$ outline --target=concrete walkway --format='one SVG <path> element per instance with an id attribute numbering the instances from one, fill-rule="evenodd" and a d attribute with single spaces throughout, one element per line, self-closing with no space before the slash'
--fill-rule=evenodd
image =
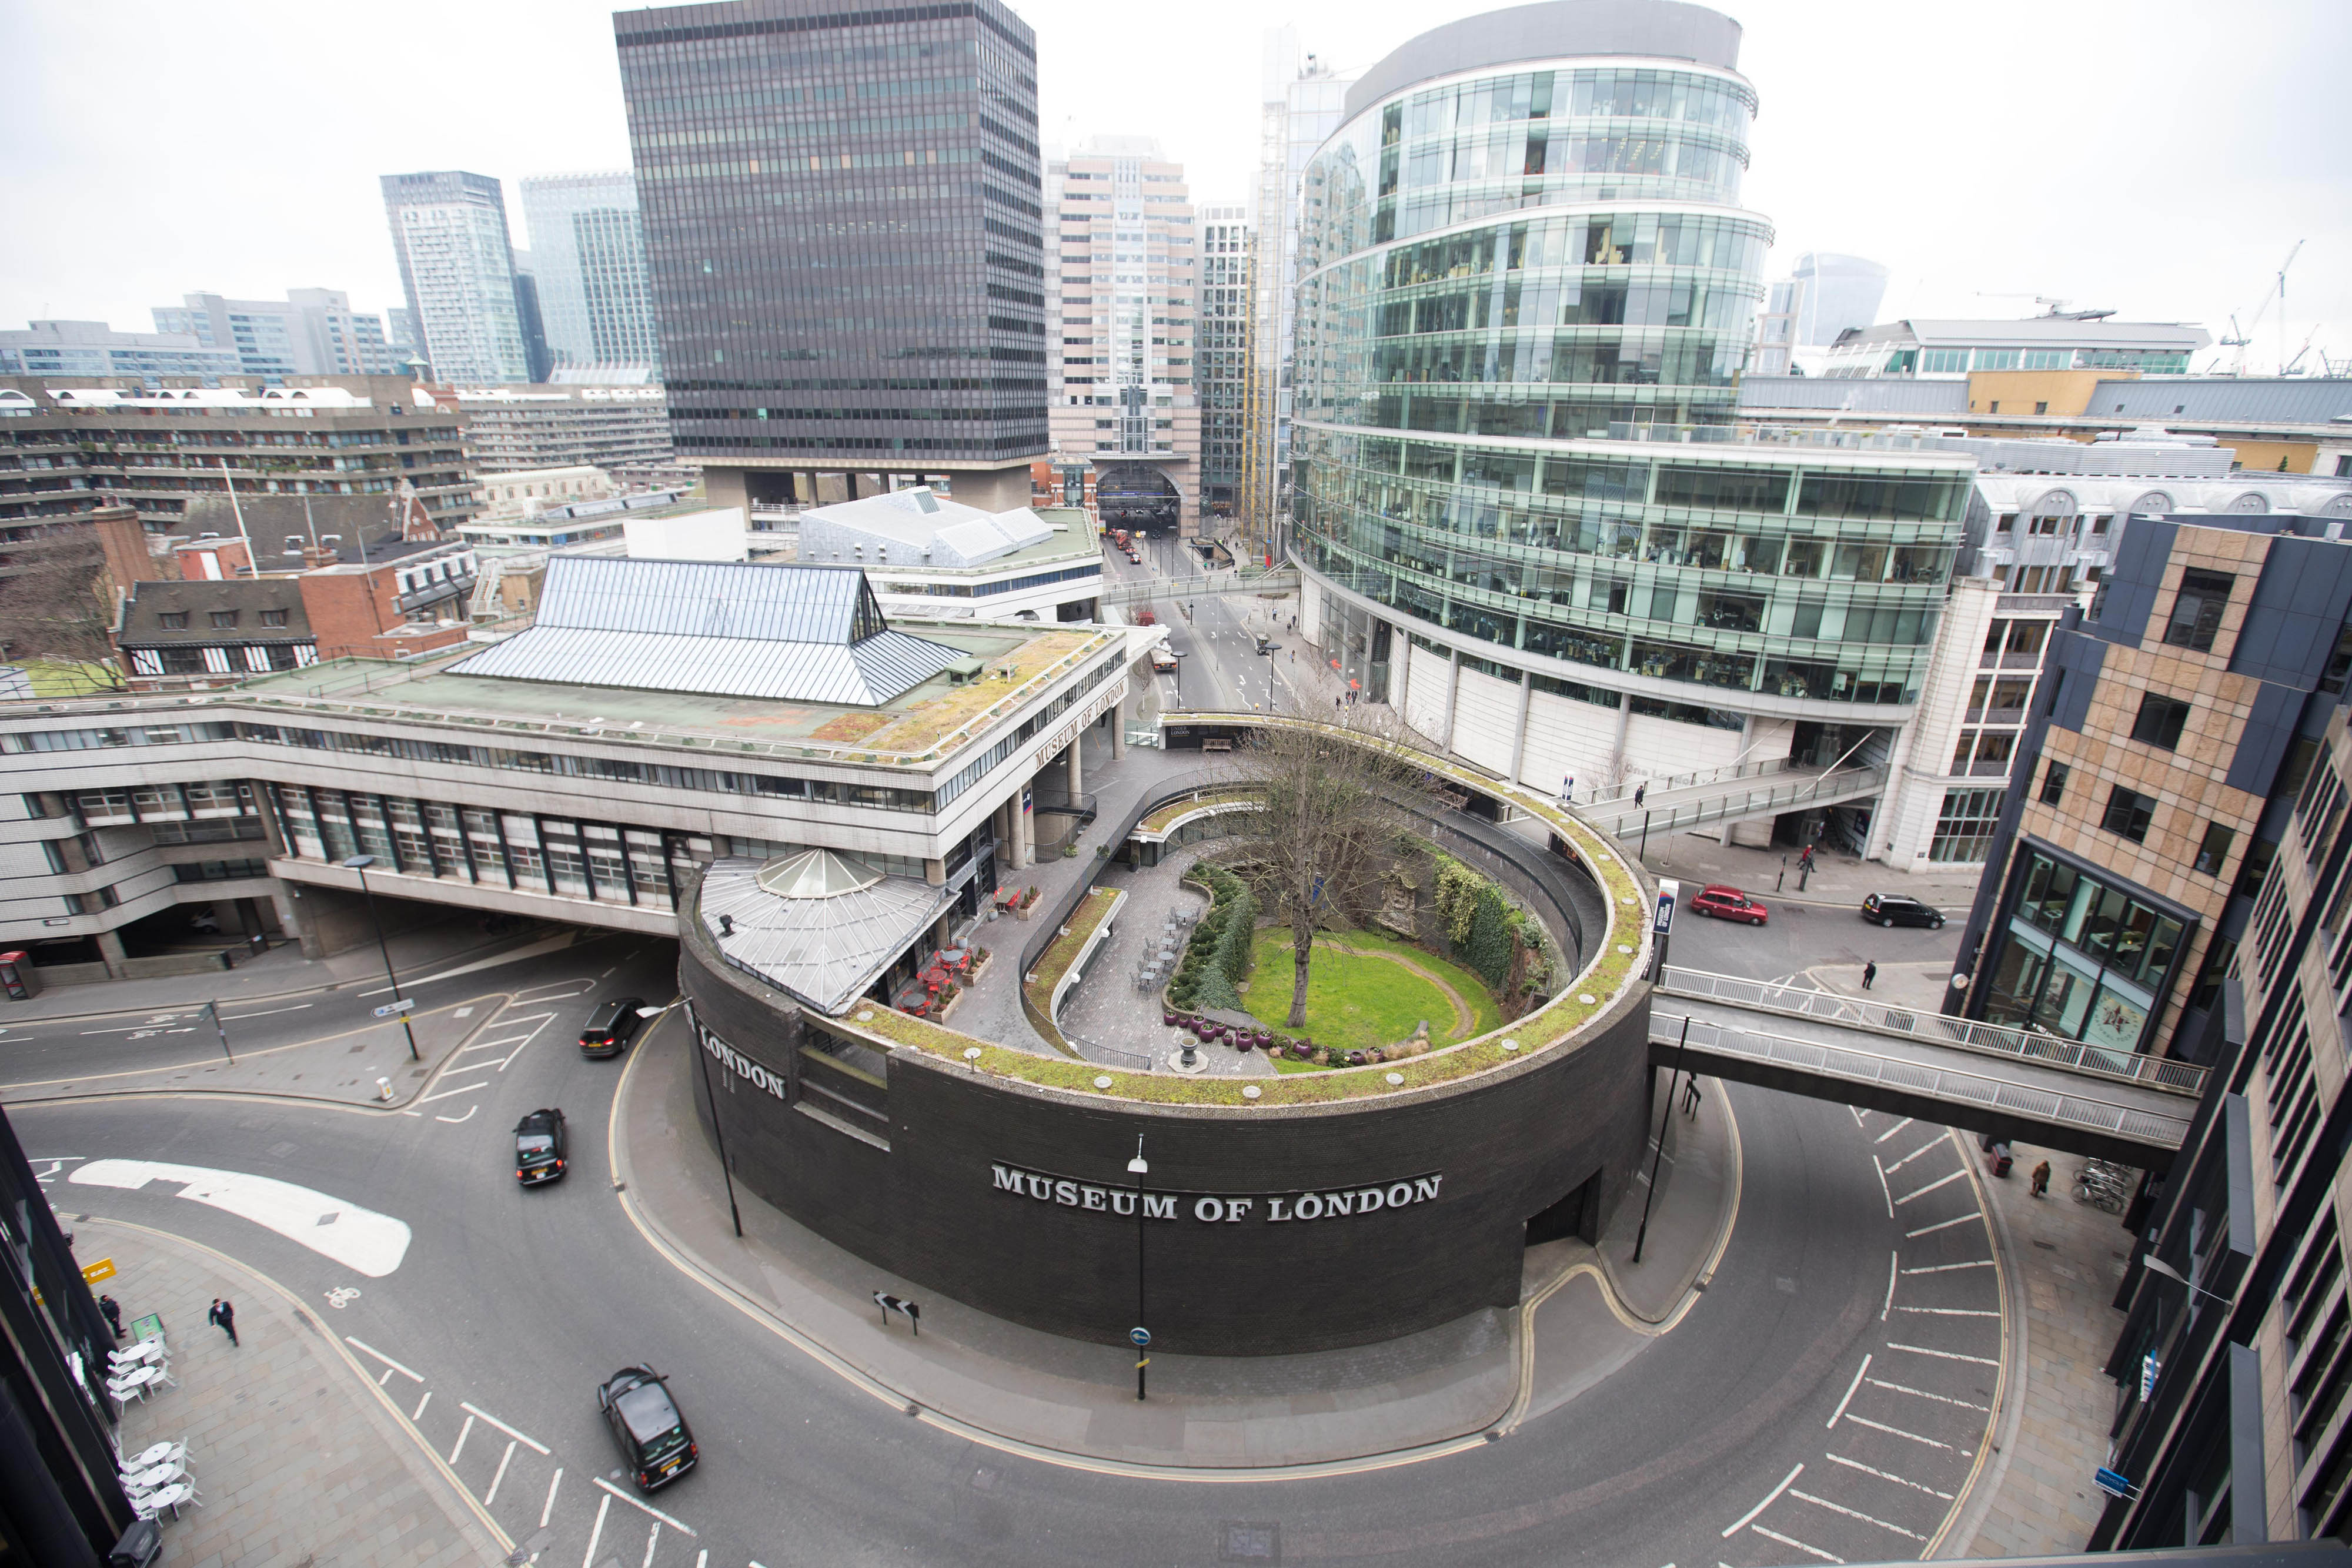
<path id="1" fill-rule="evenodd" d="M 1516 1311 L 1486 1311 L 1390 1343 L 1322 1354 L 1218 1358 L 1154 1354 L 1149 1403 L 1135 1401 L 1131 1352 L 1022 1329 L 937 1296 L 824 1241 L 739 1187 L 745 1238 L 734 1237 L 711 1149 L 695 1115 L 690 1051 L 683 1029 L 664 1026 L 640 1046 L 621 1085 L 614 1163 L 628 1212 L 668 1259 L 872 1394 L 948 1430 L 1058 1456 L 1078 1455 L 1131 1473 L 1183 1474 L 1207 1469 L 1301 1473 L 1363 1468 L 1376 1456 L 1447 1453 L 1570 1399 L 1670 1328 L 1727 1240 L 1738 1188 L 1736 1145 L 1710 1094 L 1706 1116 L 1674 1132 L 1643 1266 L 1627 1263 L 1639 1202 L 1628 1203 L 1599 1249 L 1571 1240 L 1530 1251 L 1527 1297 Z M 874 1290 L 914 1297 L 925 1307 L 919 1339 L 877 1321 Z"/>
<path id="2" fill-rule="evenodd" d="M 74 1219 L 77 1258 L 85 1264 L 110 1257 L 119 1273 L 102 1286 L 121 1303 L 125 1325 L 150 1312 L 162 1314 L 177 1384 L 126 1408 L 117 1434 L 122 1454 L 136 1455 L 156 1443 L 183 1441 L 202 1506 L 184 1505 L 178 1521 L 164 1513 L 163 1568 L 289 1568 L 303 1563 L 336 1568 L 448 1568 L 500 1563 L 513 1546 L 471 1503 L 436 1456 L 409 1436 L 371 1379 L 318 1317 L 272 1283 L 212 1249 L 136 1225 L 85 1218 Z M 224 1296 L 235 1303 L 241 1346 L 205 1321 L 210 1302 Z"/>

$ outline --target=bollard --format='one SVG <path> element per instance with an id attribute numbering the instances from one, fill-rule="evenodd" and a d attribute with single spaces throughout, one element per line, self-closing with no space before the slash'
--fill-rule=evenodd
<path id="1" fill-rule="evenodd" d="M 389 1079 L 380 1076 L 376 1082 L 378 1098 L 382 1103 L 390 1103 L 394 1096 Z"/>

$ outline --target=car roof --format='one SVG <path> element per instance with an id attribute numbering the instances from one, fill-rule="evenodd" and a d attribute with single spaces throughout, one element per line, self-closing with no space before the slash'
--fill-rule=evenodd
<path id="1" fill-rule="evenodd" d="M 515 1132 L 546 1131 L 563 1120 L 562 1113 L 558 1109 L 542 1108 L 527 1113 L 517 1124 Z"/>
<path id="2" fill-rule="evenodd" d="M 1873 897 L 1882 904 L 1897 904 L 1926 907 L 1923 901 L 1910 895 L 1880 894 L 1874 894 Z"/>
<path id="3" fill-rule="evenodd" d="M 1717 894 L 1745 899 L 1748 896 L 1741 889 L 1727 884 L 1708 884 L 1702 889 L 1702 894 Z"/>

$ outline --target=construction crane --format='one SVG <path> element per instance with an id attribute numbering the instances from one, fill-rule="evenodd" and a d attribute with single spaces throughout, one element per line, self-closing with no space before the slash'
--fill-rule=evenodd
<path id="1" fill-rule="evenodd" d="M 2245 370 L 2246 348 L 2251 344 L 2253 333 L 2274 301 L 2280 303 L 2280 373 L 2286 373 L 2285 325 L 2284 303 L 2285 276 L 2305 241 L 2298 239 L 2277 268 L 2273 284 L 2242 329 L 2235 314 L 2231 317 L 2231 335 L 2220 340 L 2220 345 L 2236 350 L 2230 374 L 2242 375 Z"/>

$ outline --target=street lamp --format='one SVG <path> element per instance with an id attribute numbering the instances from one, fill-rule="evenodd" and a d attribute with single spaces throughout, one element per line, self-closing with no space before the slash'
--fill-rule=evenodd
<path id="1" fill-rule="evenodd" d="M 357 854 L 342 860 L 341 865 L 355 872 L 369 909 L 372 921 L 386 968 L 387 977 L 413 1061 L 421 1061 L 404 1002 L 402 997 L 381 924 L 380 915 L 364 875 L 365 868 L 374 863 L 374 857 L 368 854 Z"/>
<path id="2" fill-rule="evenodd" d="M 1138 1294 L 1137 1325 L 1130 1336 L 1136 1344 L 1139 1402 L 1145 1400 L 1149 1335 L 1144 1324 L 1145 1275 L 1144 1177 L 1150 1170 L 1142 1153 L 1143 1136 L 1139 1134 L 1138 1153 L 1128 1164 L 1127 1170 L 1135 1176 L 1137 1228 Z"/>

